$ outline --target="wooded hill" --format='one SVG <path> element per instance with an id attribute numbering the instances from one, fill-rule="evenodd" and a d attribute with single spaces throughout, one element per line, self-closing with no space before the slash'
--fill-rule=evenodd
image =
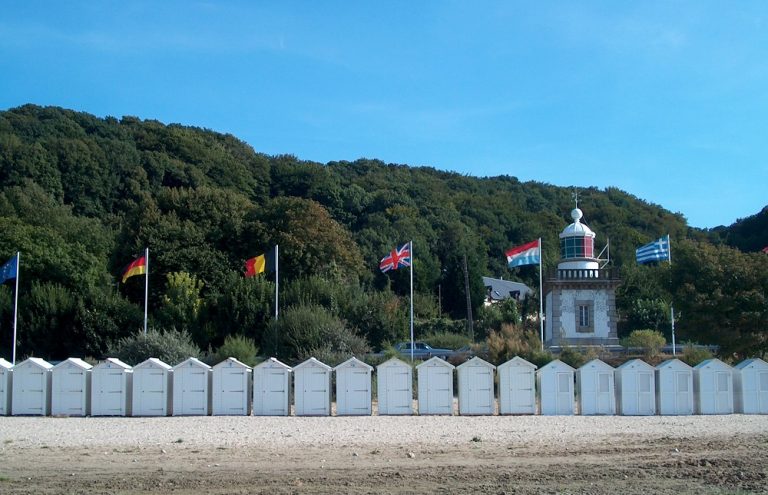
<path id="1" fill-rule="evenodd" d="M 218 347 L 228 334 L 246 335 L 273 352 L 294 357 L 320 352 L 357 352 L 407 337 L 407 270 L 380 274 L 377 262 L 395 246 L 413 240 L 417 331 L 463 330 L 466 311 L 463 262 L 466 255 L 478 341 L 503 321 L 496 310 L 483 310 L 483 275 L 518 279 L 537 287 L 536 267 L 507 269 L 504 249 L 542 237 L 545 271 L 554 269 L 559 258 L 558 233 L 571 221 L 572 189 L 535 182 L 521 182 L 512 176 L 476 178 L 426 167 L 411 167 L 367 159 L 323 164 L 258 153 L 237 138 L 207 130 L 128 117 L 103 118 L 59 108 L 28 105 L 0 113 L 0 263 L 21 251 L 18 353 L 54 359 L 80 355 L 104 356 L 112 343 L 143 326 L 143 276 L 117 283 L 125 266 L 150 247 L 150 326 L 187 330 L 201 349 Z M 667 332 L 670 301 L 682 315 L 676 326 L 681 339 L 724 345 L 725 351 L 746 354 L 766 351 L 768 256 L 727 247 L 728 242 L 749 250 L 768 242 L 765 209 L 758 220 L 707 232 L 688 227 L 684 218 L 615 188 L 580 190 L 580 206 L 601 247 L 610 239 L 612 261 L 624 280 L 619 296 L 623 333 L 636 328 L 656 328 Z M 273 277 L 243 278 L 243 262 L 276 244 L 280 245 L 281 320 L 274 324 Z M 674 266 L 636 267 L 634 249 L 669 232 L 673 243 Z M 12 283 L 0 289 L 0 353 L 7 356 L 11 341 Z M 534 313 L 539 303 L 531 301 L 518 311 Z"/>

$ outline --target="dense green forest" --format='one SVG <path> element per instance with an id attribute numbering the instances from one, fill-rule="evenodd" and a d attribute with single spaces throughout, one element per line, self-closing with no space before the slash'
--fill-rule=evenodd
<path id="1" fill-rule="evenodd" d="M 135 333 L 143 324 L 144 276 L 119 283 L 124 266 L 150 248 L 150 327 L 187 331 L 200 349 L 217 349 L 230 334 L 253 338 L 265 353 L 292 359 L 323 353 L 364 353 L 408 336 L 408 271 L 380 274 L 377 262 L 395 246 L 413 240 L 416 336 L 438 331 L 467 331 L 464 262 L 466 256 L 476 342 L 482 340 L 505 319 L 498 308 L 484 308 L 483 275 L 518 279 L 537 287 L 536 267 L 507 268 L 503 252 L 509 247 L 542 237 L 545 270 L 554 270 L 559 257 L 558 234 L 571 220 L 572 190 L 536 182 L 521 182 L 512 176 L 477 178 L 425 167 L 412 167 L 365 159 L 319 164 L 294 157 L 262 155 L 235 137 L 201 129 L 133 118 L 103 118 L 59 108 L 28 105 L 0 113 L 0 263 L 21 251 L 18 354 L 60 359 L 70 356 L 104 357 L 117 340 Z M 704 231 L 688 227 L 683 217 L 615 188 L 580 190 L 580 206 L 601 247 L 610 238 L 612 264 L 624 279 L 618 295 L 622 335 L 637 328 L 655 328 L 669 334 L 669 305 L 678 311 L 677 331 L 680 339 L 721 345 L 724 353 L 759 355 L 768 351 L 768 257 L 758 250 L 768 244 L 768 210 L 728 227 Z M 244 261 L 276 245 L 280 246 L 280 320 L 274 321 L 274 276 L 243 278 Z M 636 266 L 634 249 L 668 232 L 673 240 L 673 266 Z M 0 286 L 0 354 L 10 356 L 13 284 Z M 536 300 L 515 309 L 524 316 L 535 312 Z"/>

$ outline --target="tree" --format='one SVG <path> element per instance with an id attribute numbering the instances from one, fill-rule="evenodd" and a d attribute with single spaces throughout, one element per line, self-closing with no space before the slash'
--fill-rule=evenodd
<path id="1" fill-rule="evenodd" d="M 765 355 L 768 349 L 768 258 L 762 253 L 743 253 L 733 248 L 694 241 L 681 241 L 677 246 L 672 272 L 673 286 L 675 290 L 674 298 L 679 317 L 677 324 L 680 338 L 696 342 L 720 345 L 722 354 L 733 354 L 738 358 L 756 355 Z"/>

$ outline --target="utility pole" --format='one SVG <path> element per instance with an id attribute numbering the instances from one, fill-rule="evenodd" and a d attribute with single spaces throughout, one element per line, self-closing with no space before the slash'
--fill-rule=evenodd
<path id="1" fill-rule="evenodd" d="M 469 336 L 472 342 L 474 342 L 473 315 L 472 317 L 471 298 L 469 284 L 469 280 L 467 258 L 466 254 L 464 254 L 463 261 L 463 265 L 465 292 L 466 296 L 467 312 L 468 330 Z"/>

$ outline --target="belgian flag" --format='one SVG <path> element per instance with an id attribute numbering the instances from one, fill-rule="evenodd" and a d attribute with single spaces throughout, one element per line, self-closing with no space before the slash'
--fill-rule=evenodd
<path id="1" fill-rule="evenodd" d="M 265 272 L 275 272 L 275 263 L 276 257 L 275 252 L 276 250 L 274 246 L 268 252 L 246 260 L 245 265 L 245 277 L 252 277 Z"/>

